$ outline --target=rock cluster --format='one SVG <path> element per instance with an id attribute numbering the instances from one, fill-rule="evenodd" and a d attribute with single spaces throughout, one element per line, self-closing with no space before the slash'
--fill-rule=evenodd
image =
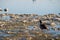
<path id="1" fill-rule="evenodd" d="M 49 26 L 53 29 L 55 30 L 56 26 L 55 28 L 56 25 L 60 25 L 60 16 L 55 14 L 49 14 L 41 16 L 42 15 L 32 14 L 10 14 L 4 13 L 6 14 L 0 14 L 0 35 L 1 33 L 0 37 L 2 37 L 0 39 L 3 40 L 58 40 L 56 39 L 60 40 L 60 38 L 56 38 L 55 36 L 55 38 L 51 35 L 53 34 L 48 34 L 44 32 L 42 31 L 44 30 L 40 30 L 39 25 L 39 20 L 42 20 L 43 22 L 44 23 L 48 26 Z M 57 28 L 57 30 L 60 30 L 60 28 Z M 49 28 L 50 27 L 48 27 L 48 28 Z M 4 34 L 6 35 L 3 35 Z"/>

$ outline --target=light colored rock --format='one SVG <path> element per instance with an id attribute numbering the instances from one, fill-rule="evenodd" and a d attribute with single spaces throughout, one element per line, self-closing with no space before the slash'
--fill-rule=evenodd
<path id="1" fill-rule="evenodd" d="M 53 22 L 52 21 L 51 26 L 55 26 L 57 25 Z"/>
<path id="2" fill-rule="evenodd" d="M 0 8 L 0 13 L 2 10 L 2 8 Z"/>

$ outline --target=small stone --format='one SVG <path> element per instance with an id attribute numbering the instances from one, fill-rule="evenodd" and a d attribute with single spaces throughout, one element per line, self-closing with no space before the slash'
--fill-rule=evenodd
<path id="1" fill-rule="evenodd" d="M 44 36 L 47 38 L 49 36 L 45 34 Z"/>
<path id="2" fill-rule="evenodd" d="M 39 34 L 39 36 L 42 36 L 42 34 Z"/>
<path id="3" fill-rule="evenodd" d="M 57 25 L 53 22 L 52 21 L 51 26 L 55 27 L 53 26 L 55 26 Z"/>
<path id="4" fill-rule="evenodd" d="M 50 39 L 53 40 L 55 39 Z"/>

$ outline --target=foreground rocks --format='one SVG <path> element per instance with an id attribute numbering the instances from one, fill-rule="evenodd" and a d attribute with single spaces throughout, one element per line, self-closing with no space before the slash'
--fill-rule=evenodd
<path id="1" fill-rule="evenodd" d="M 59 28 L 55 25 L 60 25 L 60 16 L 55 14 L 49 14 L 41 16 L 42 15 L 32 14 L 0 14 L 1 15 L 0 18 L 0 39 L 3 40 L 60 40 L 60 35 L 59 37 L 60 34 L 58 34 L 55 36 L 54 37 L 55 34 L 46 33 L 45 31 L 47 30 L 42 30 L 39 28 L 39 20 L 40 18 L 43 22 L 44 23 L 46 24 L 49 29 L 49 30 L 46 31 L 49 32 L 50 29 L 52 28 L 52 30 L 57 31 L 59 32 L 60 28 Z M 55 30 L 56 29 L 58 30 Z M 50 27 L 51 27 L 51 28 L 50 28 Z"/>

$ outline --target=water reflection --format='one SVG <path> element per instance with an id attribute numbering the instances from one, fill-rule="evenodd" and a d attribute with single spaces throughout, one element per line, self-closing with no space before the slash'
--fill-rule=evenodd
<path id="1" fill-rule="evenodd" d="M 1 18 L 0 16 L 0 20 L 6 20 L 6 21 L 10 20 L 10 16 L 2 16 Z"/>
<path id="2" fill-rule="evenodd" d="M 48 33 L 53 35 L 54 36 L 55 35 L 56 37 L 59 33 L 60 35 L 60 31 L 57 29 L 60 28 L 60 25 L 56 25 L 54 30 L 51 26 L 49 26 L 49 30 L 44 30 L 45 33 Z M 55 29 L 56 29 L 56 30 L 55 31 Z"/>
<path id="3" fill-rule="evenodd" d="M 33 30 L 34 28 L 34 26 L 28 26 L 29 31 L 30 30 Z"/>
<path id="4" fill-rule="evenodd" d="M 32 0 L 34 2 L 37 0 Z"/>

